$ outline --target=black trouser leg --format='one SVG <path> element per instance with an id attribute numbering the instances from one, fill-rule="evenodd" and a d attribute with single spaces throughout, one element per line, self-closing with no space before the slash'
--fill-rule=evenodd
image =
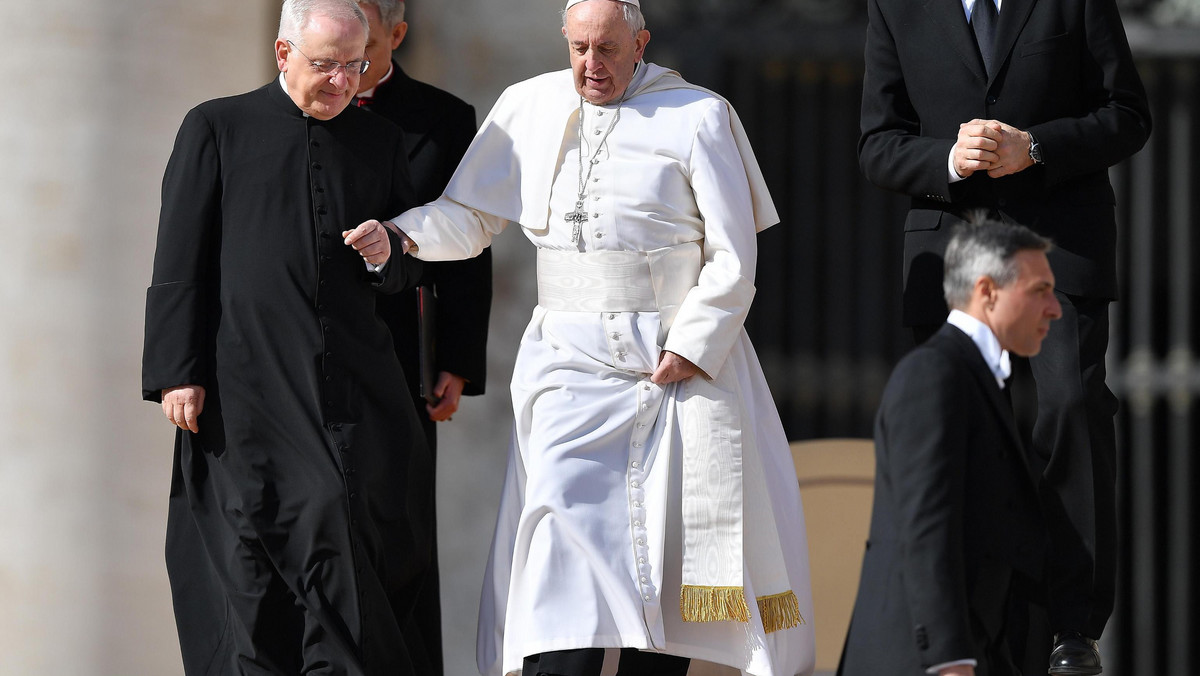
<path id="1" fill-rule="evenodd" d="M 1032 468 L 1041 478 L 1040 490 L 1050 538 L 1049 611 L 1054 631 L 1075 630 L 1099 638 L 1112 609 L 1115 595 L 1116 559 L 1115 441 L 1114 418 L 1118 402 L 1105 383 L 1105 355 L 1109 337 L 1108 301 L 1085 299 L 1058 293 L 1064 316 L 1053 324 L 1039 354 L 1028 361 L 1036 402 L 1028 402 L 1028 386 L 1016 381 L 1012 391 L 1019 425 L 1031 441 L 1029 453 Z M 1029 421 L 1029 410 L 1036 410 L 1036 421 Z M 1021 379 L 1022 368 L 1013 375 Z"/>

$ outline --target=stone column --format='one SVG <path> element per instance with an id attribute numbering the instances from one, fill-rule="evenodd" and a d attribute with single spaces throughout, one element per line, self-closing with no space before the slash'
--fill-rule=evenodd
<path id="1" fill-rule="evenodd" d="M 173 434 L 155 405 L 139 401 L 144 299 L 155 241 L 161 175 L 183 113 L 197 102 L 258 87 L 270 77 L 277 3 L 239 0 L 49 0 L 37 3 L 7 2 L 0 6 L 0 41 L 10 58 L 0 116 L 0 298 L 0 567 L 0 671 L 18 676 L 49 674 L 174 674 L 181 670 L 162 552 Z"/>

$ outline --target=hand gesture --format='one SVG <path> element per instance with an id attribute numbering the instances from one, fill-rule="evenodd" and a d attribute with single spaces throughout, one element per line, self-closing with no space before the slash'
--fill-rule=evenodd
<path id="1" fill-rule="evenodd" d="M 1000 159 L 998 152 L 1002 138 L 1001 125 L 998 121 L 974 119 L 969 122 L 961 124 L 956 142 L 953 148 L 953 164 L 955 172 L 964 179 L 977 171 L 990 171 Z"/>
<path id="2" fill-rule="evenodd" d="M 1033 165 L 1034 162 L 1030 154 L 1031 141 L 1028 133 L 1004 123 L 996 122 L 999 127 L 1000 139 L 996 153 L 998 157 L 991 168 L 987 170 L 988 176 L 995 178 L 1019 172 Z"/>
<path id="3" fill-rule="evenodd" d="M 433 393 L 438 403 L 426 405 L 427 412 L 431 419 L 437 422 L 450 420 L 453 413 L 457 411 L 466 380 L 454 374 L 444 371 L 440 373 Z"/>
<path id="4" fill-rule="evenodd" d="M 198 418 L 203 410 L 205 398 L 205 388 L 197 385 L 183 385 L 162 390 L 162 409 L 167 419 L 173 424 L 183 429 L 198 433 Z"/>
<path id="5" fill-rule="evenodd" d="M 378 266 L 388 261 L 391 254 L 391 244 L 384 225 L 379 220 L 368 220 L 352 230 L 343 231 L 344 243 L 352 248 L 362 256 L 367 263 Z"/>
<path id="6" fill-rule="evenodd" d="M 661 386 L 674 382 L 681 381 L 691 377 L 700 371 L 699 367 L 680 355 L 664 350 L 661 354 L 658 366 L 650 378 L 651 382 Z"/>

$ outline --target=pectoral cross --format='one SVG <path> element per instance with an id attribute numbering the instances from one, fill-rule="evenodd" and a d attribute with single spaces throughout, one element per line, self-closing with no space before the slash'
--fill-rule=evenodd
<path id="1" fill-rule="evenodd" d="M 571 242 L 576 243 L 580 240 L 583 223 L 589 220 L 584 208 L 584 201 L 581 199 L 576 202 L 576 206 L 575 210 L 565 215 L 565 221 L 573 224 Z"/>

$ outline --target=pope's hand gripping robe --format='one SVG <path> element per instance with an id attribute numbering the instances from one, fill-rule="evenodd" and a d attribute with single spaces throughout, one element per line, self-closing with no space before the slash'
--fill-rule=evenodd
<path id="1" fill-rule="evenodd" d="M 418 246 L 418 258 L 456 259 L 477 254 L 512 220 L 537 247 L 539 300 L 522 340 L 511 387 L 515 416 L 513 445 L 480 611 L 478 660 L 486 674 L 518 673 L 525 655 L 594 646 L 637 648 L 731 665 L 757 676 L 807 674 L 812 668 L 811 606 L 805 533 L 795 474 L 784 432 L 743 324 L 754 292 L 757 232 L 778 220 L 740 122 L 726 101 L 653 64 L 641 64 L 621 101 L 599 106 L 583 102 L 573 88 L 571 71 L 549 73 L 508 88 L 489 115 L 442 198 L 394 221 Z M 704 373 L 661 387 L 650 380 L 664 349 L 694 362 Z"/>

